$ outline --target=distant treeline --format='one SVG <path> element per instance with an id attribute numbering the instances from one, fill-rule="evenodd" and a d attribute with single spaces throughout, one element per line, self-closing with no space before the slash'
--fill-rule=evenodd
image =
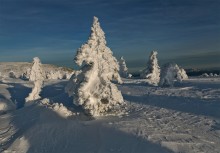
<path id="1" fill-rule="evenodd" d="M 210 73 L 219 75 L 220 74 L 220 70 L 201 70 L 195 69 L 197 70 L 193 69 L 185 69 L 186 72 L 188 76 L 199 76 L 205 73 L 210 74 Z M 131 73 L 133 77 L 140 77 L 140 72 L 133 72 L 135 73 Z"/>
<path id="2" fill-rule="evenodd" d="M 186 69 L 186 72 L 188 76 L 199 76 L 205 73 L 210 74 L 210 73 L 219 75 L 220 74 L 220 70 L 198 70 Z"/>

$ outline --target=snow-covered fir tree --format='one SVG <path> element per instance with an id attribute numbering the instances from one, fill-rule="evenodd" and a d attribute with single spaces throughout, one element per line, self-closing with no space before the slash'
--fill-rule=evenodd
<path id="1" fill-rule="evenodd" d="M 33 64 L 31 70 L 29 80 L 34 82 L 34 86 L 31 93 L 30 92 L 29 96 L 25 99 L 27 103 L 27 101 L 36 100 L 42 97 L 39 96 L 39 95 L 41 91 L 42 85 L 43 87 L 44 73 L 42 67 L 42 65 L 40 59 L 37 57 L 36 56 L 33 60 Z"/>
<path id="2" fill-rule="evenodd" d="M 166 64 L 162 67 L 160 79 L 159 85 L 165 87 L 173 86 L 175 80 L 180 81 L 182 81 L 181 75 L 178 73 L 180 70 L 177 64 L 173 63 L 168 63 Z"/>
<path id="3" fill-rule="evenodd" d="M 116 59 L 113 55 L 111 50 L 106 46 L 106 42 L 104 33 L 100 26 L 99 22 L 97 17 L 94 17 L 93 24 L 91 29 L 91 33 L 87 43 L 83 44 L 78 50 L 75 59 L 77 65 L 81 66 L 81 70 L 75 73 L 72 76 L 68 84 L 65 89 L 69 96 L 73 96 L 73 102 L 77 105 L 81 105 L 89 115 L 90 114 L 93 116 L 98 116 L 103 115 L 107 112 L 112 110 L 114 106 L 118 106 L 125 103 L 124 102 L 121 92 L 118 90 L 116 85 L 111 82 L 112 80 L 116 80 L 117 82 L 122 83 L 119 73 L 119 67 L 118 63 Z"/>
<path id="4" fill-rule="evenodd" d="M 129 76 L 128 71 L 128 67 L 127 69 L 126 63 L 123 57 L 124 56 L 122 56 L 119 61 L 120 72 L 120 76 L 124 78 L 127 78 Z"/>
<path id="5" fill-rule="evenodd" d="M 140 77 L 144 79 L 148 79 L 148 82 L 151 84 L 157 85 L 159 83 L 160 77 L 160 68 L 158 64 L 157 55 L 158 54 L 157 51 L 152 51 L 149 57 L 148 64 L 147 62 L 147 67 L 141 72 Z"/>
<path id="6" fill-rule="evenodd" d="M 186 72 L 183 68 L 179 68 L 178 72 L 177 73 L 181 79 L 181 80 L 185 80 L 188 79 L 188 76 Z"/>
<path id="7" fill-rule="evenodd" d="M 39 58 L 38 57 L 34 57 L 33 60 L 33 62 L 32 67 L 30 71 L 30 75 L 29 80 L 32 81 L 44 80 L 44 71 L 43 71 L 41 62 Z"/>

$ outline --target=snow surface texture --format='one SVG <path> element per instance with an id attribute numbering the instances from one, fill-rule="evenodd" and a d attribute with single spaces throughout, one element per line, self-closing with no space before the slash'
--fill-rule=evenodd
<path id="1" fill-rule="evenodd" d="M 66 88 L 66 92 L 71 96 L 73 96 L 73 100 L 74 104 L 83 106 L 87 113 L 93 116 L 99 116 L 113 109 L 113 107 L 117 105 L 124 104 L 123 98 L 120 91 L 118 90 L 116 85 L 111 82 L 112 80 L 116 80 L 117 82 L 122 83 L 119 73 L 119 66 L 115 57 L 113 57 L 111 50 L 106 46 L 106 42 L 104 33 L 100 26 L 99 21 L 98 23 L 98 18 L 94 17 L 94 19 L 89 40 L 78 49 L 75 59 L 75 62 L 80 66 L 82 66 L 81 71 L 80 71 L 72 76 Z"/>
<path id="2" fill-rule="evenodd" d="M 160 68 L 158 64 L 157 55 L 158 54 L 157 51 L 152 51 L 149 57 L 149 59 L 146 69 L 145 69 L 141 72 L 140 77 L 144 79 L 147 79 L 148 83 L 154 85 L 158 85 L 158 84 L 160 80 Z"/>
<path id="3" fill-rule="evenodd" d="M 120 72 L 120 76 L 124 78 L 128 78 L 129 76 L 128 71 L 128 67 L 127 69 L 126 63 L 123 57 L 121 57 L 119 61 Z"/>
<path id="4" fill-rule="evenodd" d="M 173 86 L 175 80 L 179 81 L 180 82 L 181 82 L 183 77 L 187 77 L 186 76 L 182 74 L 184 73 L 183 70 L 180 70 L 177 64 L 173 63 L 168 63 L 166 64 L 162 67 L 160 80 L 159 85 L 165 87 Z"/>
<path id="5" fill-rule="evenodd" d="M 33 65 L 30 72 L 30 78 L 29 80 L 34 82 L 34 89 L 33 87 L 32 91 L 29 95 L 25 100 L 27 101 L 25 102 L 35 100 L 37 99 L 40 99 L 41 97 L 39 95 L 41 91 L 42 85 L 43 87 L 44 76 L 44 72 L 43 72 L 40 60 L 38 57 L 35 57 L 33 60 Z"/>
<path id="6" fill-rule="evenodd" d="M 164 88 L 147 85 L 144 79 L 123 79 L 124 83 L 118 87 L 124 95 L 124 99 L 127 104 L 125 108 L 128 113 L 127 115 L 111 117 L 99 117 L 94 120 L 80 112 L 80 115 L 75 115 L 78 111 L 74 109 L 75 114 L 71 116 L 65 115 L 66 111 L 55 111 L 53 105 L 59 105 L 58 109 L 63 102 L 67 102 L 72 103 L 72 99 L 67 97 L 64 92 L 64 88 L 67 82 L 66 80 L 46 80 L 44 84 L 45 86 L 42 91 L 42 97 L 47 99 L 39 100 L 34 102 L 30 105 L 17 110 L 11 110 L 0 115 L 0 152 L 7 153 L 89 153 L 153 153 L 220 153 L 220 87 L 220 78 L 204 78 L 194 77 L 187 80 L 183 80 L 181 84 L 175 83 L 174 87 Z M 15 98 L 18 91 L 20 95 L 27 94 L 25 88 L 31 86 L 32 82 L 9 78 L 0 83 L 0 98 L 11 101 Z M 14 87 L 16 92 L 10 92 Z"/>

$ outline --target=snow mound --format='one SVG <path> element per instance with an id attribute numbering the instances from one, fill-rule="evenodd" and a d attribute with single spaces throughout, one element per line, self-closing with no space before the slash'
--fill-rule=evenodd
<path id="1" fill-rule="evenodd" d="M 15 106 L 11 101 L 1 98 L 0 99 L 0 114 L 3 113 L 7 112 L 8 111 L 15 110 L 16 107 Z"/>
<path id="2" fill-rule="evenodd" d="M 8 92 L 8 87 L 9 89 L 10 85 L 3 84 L 2 85 L 0 81 L 0 114 L 5 113 L 8 111 L 15 110 L 16 108 L 15 104 L 11 101 L 11 96 L 9 90 Z"/>
<path id="3" fill-rule="evenodd" d="M 40 103 L 44 106 L 45 106 L 55 112 L 60 116 L 64 118 L 69 118 L 67 117 L 75 116 L 76 114 L 69 110 L 61 103 L 54 103 L 50 104 L 50 100 L 46 98 L 40 101 Z"/>
<path id="4" fill-rule="evenodd" d="M 68 96 L 73 96 L 73 103 L 76 105 L 81 105 L 85 110 L 89 114 L 93 116 L 100 116 L 114 108 L 114 106 L 124 104 L 124 101 L 121 92 L 118 90 L 116 85 L 111 82 L 112 80 L 116 80 L 117 82 L 122 83 L 119 73 L 119 66 L 116 58 L 112 55 L 112 51 L 106 46 L 106 42 L 104 33 L 100 26 L 99 21 L 98 23 L 98 18 L 94 17 L 93 25 L 91 29 L 91 33 L 88 41 L 79 48 L 76 55 L 75 60 L 77 65 L 81 66 L 81 70 L 74 74 L 72 76 L 69 82 L 66 87 L 65 91 L 70 95 Z"/>

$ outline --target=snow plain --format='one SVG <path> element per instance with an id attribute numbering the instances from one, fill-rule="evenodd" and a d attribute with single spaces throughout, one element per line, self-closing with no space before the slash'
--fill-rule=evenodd
<path id="1" fill-rule="evenodd" d="M 220 78 L 203 78 L 195 77 L 180 83 L 175 83 L 174 87 L 164 88 L 152 86 L 148 85 L 144 79 L 124 79 L 124 84 L 117 85 L 123 95 L 126 105 L 118 112 L 117 116 L 112 116 L 100 117 L 95 119 L 85 115 L 81 109 L 72 105 L 72 99 L 63 91 L 68 80 L 47 80 L 44 84 L 41 95 L 42 99 L 37 101 L 30 102 L 25 104 L 25 99 L 28 95 L 33 85 L 32 82 L 9 78 L 0 78 L 0 152 L 7 153 L 70 153 L 168 153 L 172 152 L 179 153 L 220 153 Z"/>

